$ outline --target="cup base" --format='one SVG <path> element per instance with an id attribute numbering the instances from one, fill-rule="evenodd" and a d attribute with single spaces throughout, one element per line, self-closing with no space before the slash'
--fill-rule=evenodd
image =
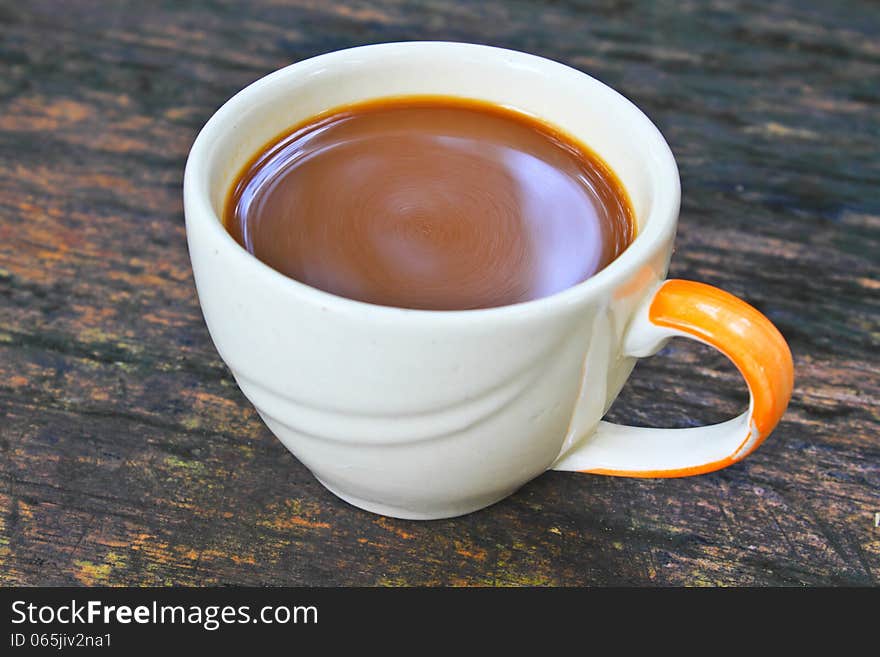
<path id="1" fill-rule="evenodd" d="M 379 515 L 408 520 L 436 520 L 457 517 L 480 510 L 499 502 L 517 490 L 515 488 L 500 495 L 485 499 L 473 504 L 452 506 L 444 508 L 438 508 L 427 511 L 420 511 L 407 508 L 396 507 L 350 495 L 316 477 L 319 482 L 329 491 L 344 501 L 356 507 Z"/>

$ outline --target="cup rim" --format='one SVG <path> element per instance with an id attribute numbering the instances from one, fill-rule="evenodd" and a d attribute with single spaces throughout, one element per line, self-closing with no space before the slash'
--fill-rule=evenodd
<path id="1" fill-rule="evenodd" d="M 611 87 L 581 71 L 555 60 L 519 51 L 479 44 L 443 41 L 405 41 L 365 45 L 326 53 L 296 62 L 263 76 L 242 89 L 224 103 L 209 119 L 197 135 L 189 152 L 184 173 L 184 203 L 188 239 L 191 234 L 190 223 L 207 224 L 207 228 L 232 257 L 245 260 L 255 276 L 265 276 L 267 283 L 309 298 L 323 307 L 339 311 L 371 313 L 393 319 L 406 318 L 451 321 L 498 318 L 505 316 L 548 312 L 568 307 L 631 278 L 675 232 L 680 204 L 680 183 L 677 166 L 671 150 L 659 129 L 634 103 Z M 243 247 L 229 234 L 210 200 L 210 145 L 237 123 L 237 117 L 255 95 L 289 77 L 305 75 L 364 56 L 392 56 L 412 49 L 434 49 L 465 54 L 477 51 L 483 56 L 502 58 L 514 64 L 543 68 L 548 74 L 582 77 L 598 86 L 604 93 L 633 110 L 631 114 L 642 126 L 642 138 L 648 135 L 650 141 L 639 145 L 649 150 L 653 160 L 661 164 L 652 166 L 650 180 L 652 199 L 643 227 L 625 250 L 608 265 L 583 281 L 553 294 L 517 303 L 486 308 L 447 310 L 402 308 L 355 300 L 316 288 L 284 275 L 261 261 Z"/>

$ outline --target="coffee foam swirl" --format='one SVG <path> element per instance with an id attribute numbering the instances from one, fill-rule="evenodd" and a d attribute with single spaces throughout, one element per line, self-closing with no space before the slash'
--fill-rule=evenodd
<path id="1" fill-rule="evenodd" d="M 462 309 L 505 305 L 552 294 L 584 280 L 618 255 L 616 234 L 629 228 L 626 215 L 615 220 L 614 205 L 606 202 L 615 190 L 575 153 L 527 124 L 491 113 L 446 106 L 343 113 L 294 133 L 274 146 L 243 175 L 233 196 L 230 231 L 254 255 L 279 271 L 310 286 L 361 301 L 411 308 Z"/>

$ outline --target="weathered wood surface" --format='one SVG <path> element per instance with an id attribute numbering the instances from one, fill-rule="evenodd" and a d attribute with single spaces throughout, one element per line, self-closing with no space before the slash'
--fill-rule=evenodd
<path id="1" fill-rule="evenodd" d="M 3 1 L 0 10 L 0 581 L 4 584 L 427 584 L 781 584 L 877 585 L 880 573 L 878 402 L 880 213 L 877 112 L 880 71 L 880 10 L 866 2 L 534 2 L 453 3 L 424 0 L 166 3 Z M 796 390 L 786 418 L 771 439 L 746 462 L 715 474 L 682 480 L 632 480 L 549 472 L 490 510 L 448 521 L 417 523 L 378 517 L 352 508 L 325 491 L 264 427 L 215 353 L 199 311 L 185 245 L 180 185 L 185 157 L 199 126 L 236 90 L 277 67 L 316 54 L 357 44 L 406 39 L 467 40 L 511 47 L 562 60 L 615 86 L 646 110 L 667 136 L 681 166 L 684 204 L 672 275 L 710 282 L 741 295 L 769 315 L 791 342 L 796 364 Z M 659 356 L 641 363 L 611 414 L 612 420 L 645 425 L 698 425 L 732 416 L 746 404 L 743 383 L 722 357 L 691 342 L 675 341 Z"/>

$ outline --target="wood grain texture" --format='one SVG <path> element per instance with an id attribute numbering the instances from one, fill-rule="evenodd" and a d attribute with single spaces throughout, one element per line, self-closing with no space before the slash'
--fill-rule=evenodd
<path id="1" fill-rule="evenodd" d="M 880 10 L 869 2 L 578 2 L 454 2 L 431 0 L 145 3 L 2 1 L 0 5 L 0 584 L 533 585 L 681 584 L 876 585 L 880 582 L 880 442 L 880 322 L 880 162 L 877 155 Z M 797 384 L 788 413 L 774 435 L 747 461 L 715 474 L 680 480 L 635 480 L 549 472 L 489 510 L 454 520 L 417 523 L 372 516 L 335 499 L 273 438 L 236 387 L 209 340 L 198 306 L 185 245 L 181 196 L 183 162 L 198 129 L 233 92 L 275 68 L 318 53 L 365 43 L 412 39 L 464 40 L 511 47 L 564 61 L 618 88 L 651 115 L 668 139 L 682 171 L 683 209 L 671 275 L 708 282 L 738 294 L 768 315 L 791 343 Z M 743 384 L 729 363 L 709 349 L 681 340 L 639 366 L 609 416 L 614 421 L 653 426 L 698 426 L 732 416 L 747 403 Z"/>

